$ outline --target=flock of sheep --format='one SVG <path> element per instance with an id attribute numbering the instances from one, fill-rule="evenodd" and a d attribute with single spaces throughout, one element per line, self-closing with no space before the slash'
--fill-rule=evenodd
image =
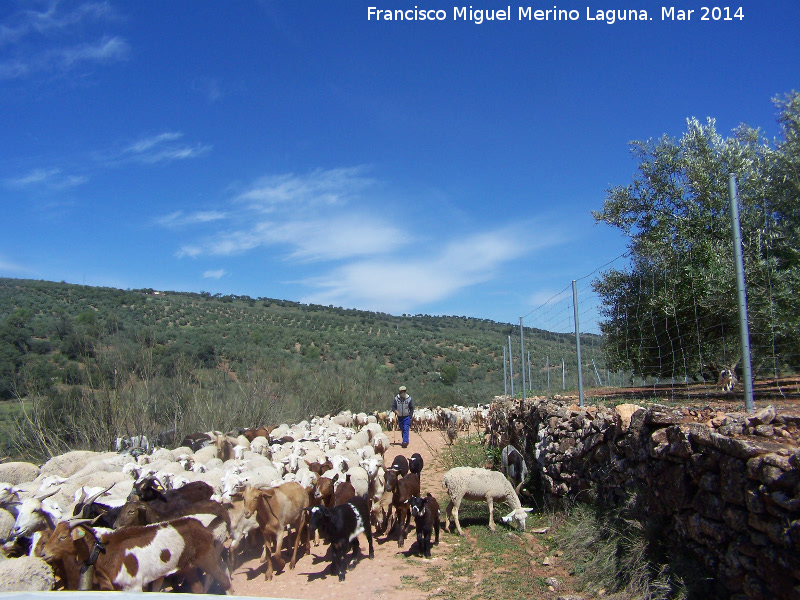
<path id="1" fill-rule="evenodd" d="M 267 580 L 284 567 L 281 550 L 286 531 L 295 531 L 290 569 L 294 567 L 300 544 L 307 554 L 320 537 L 333 548 L 333 570 L 341 580 L 360 552 L 358 535 L 366 535 L 372 557 L 372 535 L 398 531 L 398 546 L 403 545 L 411 518 L 415 518 L 419 553 L 430 557 L 431 535 L 439 536 L 439 506 L 431 494 L 421 495 L 422 456 L 398 456 L 389 467 L 382 460 L 391 443 L 383 427 L 392 428 L 391 413 L 355 414 L 344 412 L 336 416 L 318 417 L 293 425 L 244 430 L 228 434 L 210 432 L 187 436 L 178 449 L 129 448 L 120 452 L 75 451 L 53 458 L 40 467 L 27 463 L 0 464 L 0 591 L 62 589 L 155 590 L 183 585 L 193 592 L 207 592 L 213 584 L 231 594 L 230 576 L 247 544 L 259 544 Z M 522 508 L 516 491 L 501 472 L 459 467 L 446 472 L 441 482 L 451 498 L 445 513 L 447 531 L 451 515 L 461 535 L 458 511 L 462 499 L 488 501 L 491 526 L 494 530 L 493 501 L 505 501 L 514 510 L 502 519 L 524 529 L 527 509 Z M 454 430 L 482 427 L 489 412 L 484 408 L 417 409 L 416 428 Z"/>

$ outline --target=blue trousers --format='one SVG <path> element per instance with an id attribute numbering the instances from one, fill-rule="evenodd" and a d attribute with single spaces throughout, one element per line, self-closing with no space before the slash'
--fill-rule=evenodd
<path id="1" fill-rule="evenodd" d="M 404 444 L 409 444 L 409 433 L 411 417 L 407 416 L 399 418 L 399 423 L 402 433 L 402 439 Z"/>

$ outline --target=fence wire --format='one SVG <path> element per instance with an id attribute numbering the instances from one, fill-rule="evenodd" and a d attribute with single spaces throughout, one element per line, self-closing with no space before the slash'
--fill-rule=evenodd
<path id="1" fill-rule="evenodd" d="M 643 397 L 677 402 L 728 399 L 735 401 L 742 397 L 742 384 L 736 385 L 737 374 L 741 375 L 739 331 L 737 325 L 734 272 L 725 293 L 709 296 L 708 270 L 690 246 L 686 251 L 644 265 L 627 252 L 576 280 L 584 389 L 588 397 L 629 398 Z M 800 398 L 798 335 L 786 315 L 800 315 L 800 302 L 795 294 L 789 297 L 776 295 L 773 281 L 782 274 L 772 267 L 756 274 L 748 288 L 748 301 L 753 307 L 749 320 L 755 394 L 757 398 Z M 523 315 L 525 354 L 522 358 L 518 332 L 512 346 L 517 395 L 521 395 L 521 368 L 526 368 L 527 395 L 576 394 L 578 385 L 573 297 L 571 282 L 565 282 L 565 287 L 542 304 Z M 733 372 L 733 389 L 725 389 L 725 368 Z M 762 264 L 777 265 L 777 261 L 766 252 Z"/>

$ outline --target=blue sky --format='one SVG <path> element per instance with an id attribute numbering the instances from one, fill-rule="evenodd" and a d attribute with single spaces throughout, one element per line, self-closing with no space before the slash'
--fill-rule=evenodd
<path id="1" fill-rule="evenodd" d="M 630 182 L 636 166 L 629 152 L 628 141 L 682 133 L 687 117 L 714 117 L 725 135 L 742 121 L 761 128 L 768 139 L 778 134 L 772 97 L 800 88 L 800 1 L 741 1 L 743 19 L 702 21 L 701 3 L 679 7 L 696 9 L 690 21 L 661 21 L 661 5 L 648 1 L 557 4 L 579 16 L 575 21 L 518 20 L 518 7 L 553 8 L 549 5 L 484 3 L 472 9 L 511 9 L 511 20 L 481 22 L 453 18 L 456 2 L 346 1 L 5 1 L 0 3 L 0 197 L 0 276 L 51 280 L 100 286 L 243 294 L 393 313 L 463 315 L 513 323 L 555 292 L 624 252 L 626 242 L 616 232 L 594 222 L 589 211 L 601 208 L 607 187 Z M 441 21 L 368 21 L 368 6 L 380 9 L 438 9 L 447 17 Z M 587 19 L 587 8 L 593 17 L 598 9 L 645 9 L 652 20 L 609 23 Z"/>

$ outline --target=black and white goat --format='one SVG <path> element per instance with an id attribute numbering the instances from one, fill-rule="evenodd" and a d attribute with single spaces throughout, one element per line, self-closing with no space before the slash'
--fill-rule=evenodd
<path id="1" fill-rule="evenodd" d="M 369 546 L 369 559 L 374 558 L 373 543 L 367 501 L 357 495 L 347 503 L 329 508 L 321 505 L 306 509 L 309 513 L 309 533 L 310 537 L 318 530 L 326 542 L 332 545 L 333 550 L 332 573 L 338 573 L 340 582 L 345 580 L 345 574 L 350 562 L 347 558 L 347 552 L 351 547 L 353 551 L 352 560 L 356 559 L 360 550 L 358 535 L 362 533 L 366 535 Z"/>
<path id="2" fill-rule="evenodd" d="M 431 557 L 431 533 L 435 531 L 435 538 L 434 545 L 438 545 L 439 541 L 440 521 L 440 511 L 438 501 L 429 493 L 424 497 L 413 496 L 410 501 L 411 509 L 411 513 L 415 520 L 417 536 L 417 545 L 420 556 Z"/>

